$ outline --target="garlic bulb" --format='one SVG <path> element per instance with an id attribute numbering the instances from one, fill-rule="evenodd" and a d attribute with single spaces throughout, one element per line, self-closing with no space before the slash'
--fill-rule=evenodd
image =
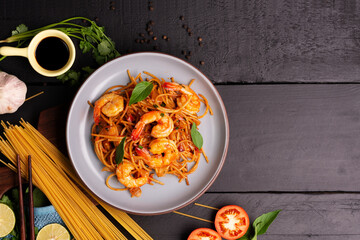
<path id="1" fill-rule="evenodd" d="M 27 90 L 26 84 L 17 78 L 16 76 L 8 74 L 4 72 L 0 72 L 0 114 L 11 113 L 15 112 L 20 106 L 24 103 Z"/>

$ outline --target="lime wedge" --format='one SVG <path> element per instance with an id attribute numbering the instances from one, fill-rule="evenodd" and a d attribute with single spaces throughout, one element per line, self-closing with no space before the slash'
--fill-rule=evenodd
<path id="1" fill-rule="evenodd" d="M 39 232 L 37 236 L 36 240 L 68 240 L 70 239 L 70 235 L 66 228 L 63 226 L 59 224 L 55 223 L 51 224 L 49 224 L 42 228 Z"/>
<path id="2" fill-rule="evenodd" d="M 6 204 L 0 203 L 0 237 L 3 237 L 9 234 L 13 229 L 15 225 L 15 215 L 12 209 L 8 206 Z"/>

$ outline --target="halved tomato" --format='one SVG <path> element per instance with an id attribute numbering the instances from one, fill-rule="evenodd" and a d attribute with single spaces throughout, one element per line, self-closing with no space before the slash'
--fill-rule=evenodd
<path id="1" fill-rule="evenodd" d="M 247 214 L 244 209 L 238 206 L 234 205 L 225 206 L 218 211 L 215 218 L 215 227 L 217 231 L 222 237 L 226 239 L 231 240 L 237 239 L 243 236 L 247 231 L 249 227 L 250 223 L 249 218 Z"/>
<path id="2" fill-rule="evenodd" d="M 211 229 L 207 228 L 199 228 L 197 229 L 196 229 L 189 235 L 188 240 L 221 240 L 221 236 L 215 231 Z"/>

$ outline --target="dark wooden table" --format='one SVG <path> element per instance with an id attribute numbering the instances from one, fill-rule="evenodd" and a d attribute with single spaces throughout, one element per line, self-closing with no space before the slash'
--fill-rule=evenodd
<path id="1" fill-rule="evenodd" d="M 115 42 L 120 53 L 156 50 L 182 58 L 199 68 L 211 79 L 222 96 L 228 112 L 230 127 L 230 145 L 225 165 L 214 184 L 197 202 L 217 207 L 235 203 L 245 208 L 252 220 L 262 213 L 278 209 L 283 210 L 264 236 L 258 239 L 281 240 L 301 240 L 306 239 L 323 240 L 347 239 L 360 240 L 360 183 L 360 1 L 231 1 L 227 0 L 177 1 L 156 0 L 146 1 L 109 1 L 90 0 L 34 1 L 19 0 L 15 1 L 0 1 L 0 38 L 6 38 L 17 25 L 24 23 L 32 29 L 75 16 L 85 16 L 106 27 L 106 32 Z M 25 58 L 13 57 L 0 62 L 0 69 L 17 76 L 28 84 L 28 97 L 42 90 L 46 93 L 27 102 L 15 113 L 0 116 L 1 119 L 16 123 L 22 117 L 36 126 L 41 110 L 61 104 L 69 104 L 77 89 L 61 83 L 56 79 L 43 77 L 33 71 Z M 192 230 L 199 227 L 213 228 L 212 224 L 195 220 L 171 213 L 158 216 L 131 216 L 155 239 L 185 239 Z M 214 211 L 201 208 L 192 204 L 180 211 L 208 219 L 214 219 Z M 146 39 L 150 39 L 145 26 L 150 20 L 154 20 L 153 33 L 158 39 L 143 44 L 135 42 L 143 32 Z M 75 67 L 93 64 L 91 56 L 77 57 Z M 183 27 L 183 23 L 191 28 L 191 37 Z M 181 51 L 192 52 L 188 59 Z M 199 46 L 198 37 L 203 38 L 203 46 Z M 168 42 L 162 39 L 163 34 L 169 37 Z M 152 12 L 148 4 L 153 6 Z"/>

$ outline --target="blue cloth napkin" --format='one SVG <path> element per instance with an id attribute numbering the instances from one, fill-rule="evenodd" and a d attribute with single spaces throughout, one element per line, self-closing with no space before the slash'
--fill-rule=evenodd
<path id="1" fill-rule="evenodd" d="M 40 230 L 45 226 L 52 223 L 57 223 L 62 225 L 66 227 L 64 223 L 61 218 L 52 205 L 50 205 L 50 206 L 34 208 L 34 225 Z M 14 236 L 10 235 L 10 234 L 0 239 L 8 239 Z"/>

